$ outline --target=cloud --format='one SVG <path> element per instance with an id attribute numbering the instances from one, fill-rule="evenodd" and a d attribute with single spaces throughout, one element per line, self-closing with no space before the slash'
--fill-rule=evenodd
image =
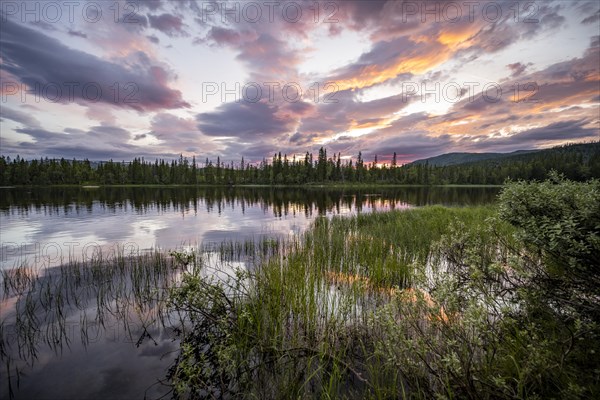
<path id="1" fill-rule="evenodd" d="M 272 79 L 274 75 L 286 80 L 286 76 L 296 76 L 295 67 L 301 60 L 303 55 L 296 51 L 289 49 L 285 41 L 277 38 L 269 33 L 263 33 L 254 39 L 243 44 L 240 54 L 236 57 L 252 67 L 255 76 L 268 77 Z"/>
<path id="2" fill-rule="evenodd" d="M 37 19 L 39 20 L 31 21 L 29 23 L 30 25 L 41 29 L 49 32 L 53 32 L 57 31 L 57 27 L 54 25 L 41 19 Z M 4 18 L 3 21 L 4 23 Z"/>
<path id="3" fill-rule="evenodd" d="M 121 108 L 135 109 L 141 112 L 187 107 L 190 105 L 182 99 L 181 91 L 168 88 L 168 74 L 162 67 L 151 65 L 149 58 L 147 65 L 136 65 L 134 69 L 129 69 L 121 65 L 103 60 L 93 55 L 66 47 L 57 40 L 8 20 L 2 24 L 0 42 L 0 55 L 3 60 L 0 68 L 15 76 L 35 93 L 44 98 L 62 102 L 75 101 L 85 105 L 100 102 L 111 104 Z M 117 96 L 115 82 L 120 90 Z"/>
<path id="4" fill-rule="evenodd" d="M 30 128 L 16 129 L 18 133 L 26 134 L 34 138 L 34 143 L 28 142 L 23 142 L 7 146 L 9 151 L 22 154 L 32 154 L 36 155 L 43 154 L 50 157 L 85 158 L 97 159 L 124 158 L 131 159 L 140 149 L 125 143 L 130 138 L 127 131 L 117 127 L 94 127 L 87 131 L 71 129 L 64 133 L 50 131 L 38 128 Z"/>
<path id="5" fill-rule="evenodd" d="M 154 11 L 162 7 L 162 3 L 161 0 L 136 0 L 135 2 L 138 7 L 144 7 L 153 11 Z M 131 0 L 126 1 L 131 2 Z"/>
<path id="6" fill-rule="evenodd" d="M 390 81 L 402 74 L 424 74 L 455 56 L 497 52 L 524 38 L 530 38 L 542 31 L 556 30 L 563 25 L 565 18 L 559 14 L 560 6 L 541 5 L 538 10 L 538 23 L 516 23 L 510 9 L 510 4 L 491 2 L 496 7 L 500 7 L 502 17 L 494 22 L 481 12 L 487 5 L 478 3 L 479 11 L 471 20 L 468 12 L 456 21 L 449 21 L 443 11 L 449 3 L 441 1 L 411 2 L 407 3 L 391 1 L 359 2 L 342 2 L 340 6 L 344 17 L 341 22 L 351 29 L 370 32 L 373 46 L 354 63 L 342 67 L 332 73 L 329 79 L 337 82 L 341 89 L 352 88 L 364 88 Z M 433 14 L 422 11 L 433 10 Z"/>
<path id="7" fill-rule="evenodd" d="M 384 10 L 388 10 L 393 1 L 388 2 L 388 0 L 373 0 L 369 1 L 352 1 L 336 2 L 335 15 L 340 14 L 339 20 L 352 29 L 357 30 L 367 29 L 380 22 L 382 18 L 385 18 Z"/>
<path id="8" fill-rule="evenodd" d="M 205 38 L 211 41 L 218 45 L 238 46 L 248 41 L 253 40 L 257 38 L 257 34 L 253 31 L 245 32 L 240 32 L 236 30 L 217 26 L 212 26 Z"/>
<path id="9" fill-rule="evenodd" d="M 431 121 L 427 128 L 439 133 L 449 133 L 456 135 L 486 136 L 495 133 L 502 132 L 500 140 L 504 140 L 508 135 L 527 130 L 536 125 L 546 125 L 564 120 L 588 120 L 595 110 L 588 107 L 573 107 L 583 104 L 590 104 L 600 89 L 600 48 L 593 37 L 590 46 L 581 57 L 553 64 L 543 69 L 528 74 L 525 70 L 519 74 L 519 81 L 517 85 L 510 79 L 496 87 L 500 87 L 501 93 L 498 97 L 494 87 L 488 91 L 488 99 L 480 93 L 475 93 L 454 104 L 450 110 L 443 117 Z M 518 72 L 523 68 L 523 64 L 517 63 L 511 68 Z M 570 133 L 565 132 L 565 137 Z"/>
<path id="10" fill-rule="evenodd" d="M 569 142 L 585 140 L 597 140 L 600 135 L 600 130 L 594 126 L 588 127 L 590 121 L 584 120 L 568 120 L 556 122 L 539 127 L 526 130 L 506 136 L 499 135 L 479 136 L 471 136 L 462 138 L 457 144 L 465 151 L 509 151 L 538 148 L 544 145 L 557 145 Z"/>
<path id="11" fill-rule="evenodd" d="M 215 151 L 222 146 L 215 142 L 209 137 L 201 133 L 197 126 L 197 122 L 195 118 L 182 118 L 169 113 L 158 113 L 152 118 L 149 134 L 161 141 L 160 147 L 165 147 L 174 151 L 185 149 L 185 152 L 190 153 L 204 154 Z"/>
<path id="12" fill-rule="evenodd" d="M 559 140 L 561 141 L 573 139 L 581 139 L 591 137 L 597 138 L 600 132 L 598 128 L 587 128 L 584 126 L 588 124 L 588 120 L 569 120 L 567 121 L 560 121 L 539 128 L 535 128 L 512 135 L 509 141 L 513 143 L 517 142 L 521 143 L 528 142 L 551 141 Z"/>
<path id="13" fill-rule="evenodd" d="M 309 103 L 305 101 L 296 101 L 292 102 L 284 103 L 282 109 L 284 113 L 290 113 L 297 116 L 304 116 L 311 115 L 315 111 L 316 107 L 313 103 Z"/>
<path id="14" fill-rule="evenodd" d="M 88 35 L 83 32 L 75 30 L 73 30 L 69 29 L 68 32 L 69 35 L 72 36 L 76 37 L 85 38 L 87 39 Z"/>
<path id="15" fill-rule="evenodd" d="M 3 141 L 2 148 L 5 153 L 33 157 L 42 154 L 55 157 L 86 158 L 97 160 L 119 159 L 130 160 L 135 157 L 160 158 L 177 158 L 181 152 L 187 156 L 214 153 L 225 147 L 221 144 L 216 143 L 199 131 L 193 118 L 183 118 L 167 113 L 157 113 L 150 122 L 149 128 L 144 131 L 128 129 L 105 122 L 85 129 L 67 128 L 62 131 L 51 131 L 40 127 L 35 120 L 13 110 L 2 107 L 2 117 L 10 118 L 23 124 L 23 127 L 15 129 L 16 133 L 27 135 L 31 140 L 18 141 L 12 138 Z"/>
<path id="16" fill-rule="evenodd" d="M 366 2 L 340 2 L 344 24 L 351 29 L 370 32 L 374 45 L 354 63 L 343 67 L 334 72 L 329 79 L 337 81 L 341 89 L 352 88 L 365 88 L 392 80 L 401 74 L 422 74 L 429 71 L 455 56 L 478 55 L 485 53 L 495 53 L 522 39 L 531 38 L 541 32 L 555 30 L 561 27 L 566 19 L 560 14 L 561 6 L 543 4 L 536 9 L 537 23 L 516 22 L 509 3 L 490 2 L 495 10 L 499 6 L 501 18 L 494 20 L 481 10 L 487 10 L 487 3 L 477 3 L 479 12 L 470 17 L 466 9 L 457 21 L 449 21 L 447 16 L 443 11 L 449 3 L 441 1 L 409 2 L 382 1 Z M 467 7 L 454 2 L 455 6 Z M 423 10 L 433 10 L 432 14 Z"/>
<path id="17" fill-rule="evenodd" d="M 599 9 L 596 13 L 585 18 L 581 21 L 581 23 L 586 24 L 592 24 L 596 22 L 600 21 L 600 11 Z"/>
<path id="18" fill-rule="evenodd" d="M 102 5 L 105 18 L 92 26 L 78 19 L 74 24 L 19 23 L 5 20 L 0 28 L 1 80 L 22 83 L 25 92 L 45 96 L 43 90 L 59 82 L 64 94 L 58 103 L 76 103 L 88 108 L 83 112 L 94 127 L 66 117 L 76 106 L 59 115 L 49 100 L 40 104 L 35 114 L 11 103 L 22 93 L 14 94 L 0 116 L 36 143 L 12 143 L 19 135 L 3 137 L 3 150 L 62 155 L 127 158 L 126 154 L 147 155 L 190 153 L 233 159 L 259 160 L 280 151 L 287 154 L 315 151 L 323 144 L 331 151 L 355 156 L 361 149 L 367 158 L 377 153 L 382 161 L 395 151 L 404 162 L 453 150 L 512 149 L 558 143 L 564 140 L 585 140 L 596 132 L 598 94 L 600 90 L 599 39 L 596 35 L 585 53 L 569 60 L 551 44 L 558 35 L 568 35 L 581 44 L 598 20 L 599 11 L 596 2 L 544 2 L 536 4 L 535 23 L 522 22 L 531 13 L 520 4 L 520 20 L 515 20 L 513 3 L 488 0 L 477 3 L 474 21 L 469 21 L 465 3 L 432 0 L 424 2 L 386 0 L 319 2 L 319 23 L 313 22 L 315 2 L 281 2 L 275 9 L 274 20 L 268 21 L 269 9 L 259 2 L 264 20 L 258 23 L 221 16 L 223 9 L 207 17 L 204 6 L 242 10 L 246 2 L 135 1 L 135 23 L 124 23 L 125 6 L 116 24 L 110 4 Z M 483 98 L 480 93 L 451 105 L 425 109 L 416 96 L 402 96 L 400 85 L 407 81 L 431 84 L 481 73 L 481 79 L 497 79 L 503 92 L 498 101 Z M 214 72 L 240 74 L 229 78 L 262 83 L 263 97 L 259 102 L 225 103 L 209 111 L 207 103 L 187 112 L 183 93 L 197 99 L 188 84 L 209 79 Z M 300 83 L 307 101 L 287 102 L 280 89 L 267 102 L 265 82 Z M 328 57 L 312 60 L 324 51 L 337 52 L 337 45 L 354 60 L 316 74 L 309 63 L 332 62 Z M 459 22 L 435 21 L 447 4 L 458 4 L 464 13 Z M 315 82 L 319 82 L 322 96 L 327 81 L 337 82 L 337 91 L 326 98 L 307 100 Z M 302 20 L 294 23 L 284 20 L 282 8 L 293 3 L 302 8 Z M 493 22 L 482 17 L 487 2 L 502 7 L 502 17 Z M 535 49 L 530 55 L 537 71 L 521 57 L 509 59 L 526 44 Z M 103 94 L 92 100 L 96 86 L 90 87 L 87 98 L 80 92 L 85 83 L 97 83 Z M 78 83 L 73 99 L 68 98 L 65 83 Z M 44 130 L 46 126 L 71 126 L 60 133 Z M 156 30 L 171 38 L 172 50 L 165 51 L 164 39 Z M 413 16 L 406 13 L 406 6 L 419 8 Z M 420 13 L 424 9 L 436 8 L 436 15 Z M 119 97 L 115 100 L 114 82 L 119 82 Z M 194 54 L 187 53 L 189 44 L 197 44 Z M 124 97 L 130 94 L 136 102 L 124 103 Z M 147 115 L 135 115 L 121 111 L 136 110 Z M 498 65 L 482 72 L 487 62 Z M 223 66 L 218 63 L 229 57 L 231 63 Z M 540 52 L 538 46 L 548 46 L 547 52 Z M 195 63 L 209 64 L 195 70 Z M 337 23 L 323 22 L 332 17 Z M 360 35 L 360 43 L 351 42 Z M 362 47 L 362 54 L 352 53 Z"/>
<path id="19" fill-rule="evenodd" d="M 446 47 L 435 41 L 416 43 L 405 37 L 401 37 L 390 41 L 384 41 L 376 43 L 369 52 L 362 54 L 356 62 L 336 70 L 327 80 L 336 82 L 340 90 L 356 88 L 364 88 L 383 83 L 404 74 L 421 74 L 428 71 L 448 58 Z"/>
<path id="20" fill-rule="evenodd" d="M 529 66 L 533 64 L 531 63 L 523 64 L 520 62 L 516 62 L 518 63 L 512 63 L 507 65 L 508 68 L 512 71 L 511 76 L 512 78 L 517 77 L 523 74 L 527 68 Z"/>
<path id="21" fill-rule="evenodd" d="M 298 131 L 289 137 L 289 142 L 295 146 L 312 146 L 314 143 L 314 139 L 318 137 L 316 134 L 309 134 Z M 338 141 L 342 139 L 338 138 Z"/>
<path id="22" fill-rule="evenodd" d="M 29 114 L 19 111 L 13 109 L 4 105 L 0 109 L 0 122 L 3 119 L 8 119 L 22 124 L 28 127 L 39 127 L 40 125 L 39 121 L 35 118 Z"/>
<path id="23" fill-rule="evenodd" d="M 157 16 L 149 15 L 148 18 L 150 26 L 162 32 L 170 37 L 184 36 L 188 36 L 187 32 L 184 30 L 184 26 L 183 21 L 181 17 L 166 13 Z"/>
<path id="24" fill-rule="evenodd" d="M 296 121 L 293 117 L 283 118 L 278 115 L 279 106 L 260 102 L 253 103 L 244 101 L 239 102 L 227 103 L 220 106 L 213 112 L 202 113 L 197 115 L 198 127 L 202 133 L 211 136 L 234 137 L 244 141 L 256 140 L 262 137 L 273 137 L 290 131 Z"/>
<path id="25" fill-rule="evenodd" d="M 449 136 L 430 136 L 426 133 L 421 131 L 399 134 L 394 137 L 380 138 L 376 136 L 369 137 L 361 146 L 364 150 L 363 155 L 366 159 L 370 159 L 377 155 L 380 161 L 390 161 L 395 151 L 400 162 L 406 162 L 418 159 L 430 157 L 451 151 L 453 144 Z"/>
<path id="26" fill-rule="evenodd" d="M 358 92 L 350 90 L 341 90 L 331 97 L 330 102 L 324 101 L 318 103 L 315 110 L 309 115 L 302 118 L 299 131 L 308 134 L 315 134 L 323 138 L 354 129 L 384 127 L 390 119 L 394 119 L 393 115 L 404 108 L 410 103 L 410 99 L 401 94 L 370 101 L 361 101 Z"/>
<path id="27" fill-rule="evenodd" d="M 314 21 L 315 3 L 289 1 L 278 3 L 249 2 L 251 12 L 245 13 L 246 5 L 242 2 L 226 2 L 214 1 L 203 3 L 203 7 L 191 7 L 197 13 L 197 22 L 207 31 L 204 35 L 196 37 L 193 41 L 194 44 L 215 47 L 225 46 L 236 52 L 236 58 L 241 61 L 248 70 L 250 79 L 257 81 L 267 81 L 288 82 L 298 77 L 297 67 L 307 54 L 306 49 L 312 45 L 309 38 L 311 32 L 323 25 Z M 293 20 L 287 15 L 299 10 L 300 20 Z M 259 21 L 255 22 L 251 19 L 257 8 L 260 14 Z M 324 8 L 323 4 L 318 4 L 319 9 Z M 206 12 L 207 7 L 212 12 Z"/>
<path id="28" fill-rule="evenodd" d="M 541 18 L 540 22 L 544 27 L 546 29 L 555 30 L 559 28 L 566 20 L 565 16 L 559 15 L 557 11 L 552 11 L 547 13 Z"/>
<path id="29" fill-rule="evenodd" d="M 269 160 L 273 154 L 280 152 L 284 154 L 288 153 L 285 147 L 277 144 L 260 142 L 250 145 L 241 145 L 238 143 L 229 143 L 224 153 L 232 157 L 239 159 L 244 156 L 247 162 L 258 162 L 264 159 Z M 292 153 L 290 149 L 289 154 Z"/>
<path id="30" fill-rule="evenodd" d="M 61 132 L 50 131 L 40 128 L 24 128 L 16 129 L 17 133 L 26 134 L 32 138 L 34 142 L 3 143 L 3 151 L 35 158 L 42 154 L 49 157 L 60 157 L 81 159 L 86 158 L 93 160 L 130 160 L 135 157 L 158 158 L 177 158 L 181 151 L 170 146 L 146 146 L 130 143 L 131 139 L 135 142 L 143 139 L 143 134 L 132 135 L 131 131 L 112 125 L 97 125 L 85 130 L 73 128 L 68 128 Z"/>

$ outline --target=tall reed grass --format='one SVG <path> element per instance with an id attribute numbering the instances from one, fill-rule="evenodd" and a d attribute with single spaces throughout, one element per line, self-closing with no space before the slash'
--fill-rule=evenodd
<path id="1" fill-rule="evenodd" d="M 182 352 L 171 373 L 176 397 L 241 396 L 245 398 L 294 398 L 315 397 L 324 398 L 403 397 L 402 390 L 425 396 L 426 392 L 412 386 L 387 357 L 393 357 L 393 352 L 386 353 L 382 350 L 389 337 L 389 317 L 395 320 L 403 318 L 402 303 L 419 303 L 432 316 L 439 316 L 444 308 L 423 290 L 423 277 L 431 267 L 433 246 L 459 222 L 468 230 L 478 232 L 492 258 L 497 240 L 487 228 L 488 219 L 495 212 L 492 207 L 448 208 L 435 206 L 395 212 L 376 213 L 351 217 L 318 218 L 307 232 L 282 244 L 280 251 L 255 269 L 239 293 L 244 293 L 232 299 L 224 295 L 226 288 L 239 287 L 239 279 L 215 283 L 193 274 L 184 278 L 183 286 L 173 291 L 173 307 L 192 312 L 194 329 L 184 338 Z M 418 321 L 428 320 L 424 313 L 420 313 Z"/>

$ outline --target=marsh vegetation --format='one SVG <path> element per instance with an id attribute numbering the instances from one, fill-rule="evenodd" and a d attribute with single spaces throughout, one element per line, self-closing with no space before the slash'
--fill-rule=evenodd
<path id="1" fill-rule="evenodd" d="M 599 322 L 600 182 L 572 183 L 554 175 L 550 182 L 511 184 L 504 189 L 496 207 L 458 208 L 429 207 L 405 211 L 316 220 L 309 232 L 286 243 L 280 252 L 250 274 L 241 273 L 224 282 L 208 280 L 197 274 L 186 274 L 171 296 L 174 307 L 185 311 L 193 328 L 184 335 L 181 351 L 171 373 L 175 398 L 475 398 L 591 398 L 599 396 Z"/>
<path id="2" fill-rule="evenodd" d="M 543 183 L 511 183 L 503 189 L 496 204 L 462 207 L 431 206 L 342 216 L 320 215 L 300 234 L 222 240 L 168 251 L 134 252 L 123 247 L 109 254 L 98 252 L 87 260 L 70 259 L 56 267 L 39 269 L 24 264 L 2 270 L 2 310 L 0 352 L 6 391 L 1 396 L 21 398 L 40 394 L 21 384 L 35 364 L 45 363 L 50 352 L 61 358 L 72 352 L 91 351 L 101 332 L 120 330 L 118 341 L 126 341 L 130 347 L 164 356 L 167 364 L 147 364 L 119 347 L 151 380 L 138 379 L 136 392 L 122 390 L 130 383 L 112 381 L 113 392 L 88 390 L 83 396 L 125 397 L 144 393 L 149 398 L 357 398 L 590 398 L 600 395 L 599 369 L 600 273 L 600 182 L 574 183 L 555 175 Z M 63 388 L 66 397 L 82 397 Z"/>
<path id="3" fill-rule="evenodd" d="M 199 273 L 205 279 L 227 279 L 234 271 L 260 263 L 277 252 L 280 244 L 279 239 L 263 238 L 252 241 L 239 242 L 227 241 L 195 247 L 181 247 L 174 251 L 131 252 L 131 249 L 120 248 L 110 253 L 96 252 L 87 260 L 69 260 L 56 267 L 34 266 L 23 264 L 11 269 L 1 270 L 0 358 L 2 362 L 3 390 L 1 398 L 48 398 L 67 397 L 74 398 L 102 396 L 113 398 L 128 398 L 146 395 L 151 398 L 158 398 L 169 392 L 169 386 L 165 381 L 166 369 L 177 353 L 178 335 L 188 328 L 183 311 L 169 306 L 172 291 L 181 284 L 182 276 Z M 37 376 L 51 357 L 59 359 L 75 354 L 84 354 L 89 351 L 90 355 L 85 364 L 97 365 L 96 371 L 115 363 L 138 363 L 139 375 L 153 374 L 125 387 L 105 387 L 110 379 L 96 387 L 91 376 L 84 378 L 85 383 L 50 387 L 38 390 L 29 375 Z M 81 365 L 81 360 L 71 360 L 68 370 L 73 374 L 77 368 L 89 369 L 88 365 Z M 118 369 L 106 373 L 119 375 Z M 25 379 L 29 385 L 21 385 Z M 56 378 L 63 379 L 58 372 Z"/>

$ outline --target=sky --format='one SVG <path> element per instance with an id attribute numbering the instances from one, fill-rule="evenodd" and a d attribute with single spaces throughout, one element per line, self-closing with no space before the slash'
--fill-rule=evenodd
<path id="1" fill-rule="evenodd" d="M 360 151 L 365 160 L 389 161 L 395 151 L 400 163 L 451 152 L 511 152 L 600 139 L 600 3 L 593 1 L 366 1 L 261 1 L 12 1 L 0 0 L 0 154 L 7 156 L 119 160 L 190 157 L 255 162 L 279 153 L 300 157 L 325 146 L 329 155 L 340 153 L 343 159 L 355 158 Z"/>

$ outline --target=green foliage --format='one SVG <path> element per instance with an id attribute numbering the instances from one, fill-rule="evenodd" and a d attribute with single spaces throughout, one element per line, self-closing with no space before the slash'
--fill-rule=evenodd
<path id="1" fill-rule="evenodd" d="M 173 380 L 178 394 L 184 397 L 236 396 L 243 398 L 453 398 L 486 399 L 597 398 L 600 394 L 598 264 L 598 182 L 574 183 L 555 175 L 547 182 L 509 183 L 502 193 L 498 212 L 488 207 L 456 209 L 433 207 L 332 219 L 318 218 L 309 232 L 282 245 L 274 255 L 254 270 L 243 291 L 233 290 L 229 296 L 220 284 L 207 283 L 206 278 L 188 277 L 174 296 L 179 309 L 191 312 L 192 334 L 186 337 Z"/>
<path id="2" fill-rule="evenodd" d="M 374 395 L 379 390 L 395 390 L 382 387 L 390 379 L 397 383 L 396 374 L 386 370 L 379 372 L 379 360 L 370 356 L 375 348 L 372 329 L 367 326 L 376 306 L 388 303 L 390 291 L 409 286 L 415 263 L 426 261 L 429 247 L 445 233 L 453 220 L 462 219 L 468 224 L 482 224 L 494 209 L 485 206 L 470 209 L 434 207 L 396 212 L 378 213 L 347 218 L 317 219 L 310 231 L 284 245 L 281 251 L 254 271 L 250 286 L 241 292 L 234 289 L 231 304 L 225 302 L 221 283 L 197 276 L 187 276 L 181 288 L 173 294 L 175 309 L 193 313 L 191 327 L 184 337 L 182 351 L 172 373 L 176 396 L 188 398 L 233 395 L 248 398 L 294 398 L 306 396 L 338 398 Z M 239 279 L 224 284 L 228 287 L 236 286 Z M 370 380 L 381 380 L 379 385 Z"/>
<path id="3" fill-rule="evenodd" d="M 417 335 L 413 334 L 419 318 L 405 320 L 412 329 L 407 331 L 403 325 L 392 325 L 389 330 L 394 340 L 407 343 L 397 357 L 412 357 L 404 349 L 412 349 L 418 356 L 415 369 L 406 371 L 407 377 L 425 371 L 425 375 L 432 383 L 428 388 L 430 396 L 446 389 L 446 395 L 469 398 L 597 398 L 600 392 L 600 364 L 598 360 L 600 330 L 598 324 L 600 313 L 598 254 L 598 223 L 600 216 L 599 182 L 575 183 L 553 174 L 552 179 L 545 182 L 508 184 L 500 196 L 498 217 L 489 220 L 490 227 L 483 230 L 468 228 L 460 222 L 435 246 L 433 268 L 421 282 L 422 287 L 431 294 L 437 304 L 444 304 L 448 320 L 436 319 Z M 421 315 L 427 312 L 426 308 L 416 311 Z M 406 310 L 406 302 L 398 306 Z M 423 341 L 422 337 L 437 338 Z M 428 359 L 425 366 L 420 360 Z M 452 362 L 446 366 L 448 356 Z M 507 222 L 515 228 L 513 232 Z"/>
<path id="4" fill-rule="evenodd" d="M 566 180 L 554 172 L 550 180 L 540 183 L 519 182 L 508 185 L 502 192 L 500 199 L 500 217 L 520 229 L 519 239 L 543 252 L 545 262 L 554 268 L 556 274 L 575 274 L 588 281 L 600 264 L 600 181 L 594 180 L 582 184 Z"/>
<path id="5" fill-rule="evenodd" d="M 243 378 L 237 372 L 239 368 L 236 349 L 237 343 L 233 334 L 238 318 L 238 303 L 227 296 L 225 284 L 216 280 L 204 278 L 197 272 L 185 274 L 180 288 L 173 290 L 171 296 L 171 305 L 181 312 L 185 312 L 193 329 L 185 335 L 180 355 L 169 373 L 174 383 L 174 397 L 183 397 L 196 398 L 200 396 L 211 398 L 239 390 Z M 241 276 L 237 279 L 238 284 L 242 281 Z"/>

